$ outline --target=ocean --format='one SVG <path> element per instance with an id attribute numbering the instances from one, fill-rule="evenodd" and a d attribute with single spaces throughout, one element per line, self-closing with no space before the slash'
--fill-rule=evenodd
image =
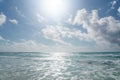
<path id="1" fill-rule="evenodd" d="M 58 53 L 60 52 L 55 53 L 51 53 L 33 52 L 0 52 L 0 80 L 120 80 L 120 52 L 92 52 L 68 53 Z"/>

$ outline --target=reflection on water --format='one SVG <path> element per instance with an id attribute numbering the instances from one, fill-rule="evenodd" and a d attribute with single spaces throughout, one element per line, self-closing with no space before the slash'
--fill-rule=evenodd
<path id="1" fill-rule="evenodd" d="M 45 79 L 49 79 L 47 80 L 52 79 L 53 76 L 55 80 L 57 79 L 63 79 L 62 75 L 64 75 L 61 73 L 64 73 L 62 72 L 66 70 L 64 58 L 65 53 L 50 53 L 50 55 L 47 59 L 51 61 L 48 61 L 46 65 L 47 65 L 47 67 L 48 71 L 46 73 L 43 77 L 39 78 L 40 80 Z M 51 77 L 51 78 L 50 79 L 50 77 Z M 58 78 L 58 77 L 59 77 L 60 78 Z"/>
<path id="2" fill-rule="evenodd" d="M 64 55 L 65 57 L 66 53 L 50 53 L 50 58 L 54 60 L 64 60 Z"/>
<path id="3" fill-rule="evenodd" d="M 120 53 L 0 53 L 0 80 L 120 80 L 120 58 Z"/>

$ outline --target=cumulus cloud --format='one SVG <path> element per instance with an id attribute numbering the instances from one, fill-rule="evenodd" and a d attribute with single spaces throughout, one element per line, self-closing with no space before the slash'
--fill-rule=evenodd
<path id="1" fill-rule="evenodd" d="M 18 24 L 18 21 L 15 19 L 10 19 L 9 21 L 13 24 Z"/>
<path id="2" fill-rule="evenodd" d="M 111 2 L 111 9 L 115 9 L 115 6 L 117 2 L 116 0 L 115 0 Z"/>
<path id="3" fill-rule="evenodd" d="M 27 52 L 25 51 L 30 52 L 74 52 L 75 50 L 75 52 L 79 51 L 77 52 L 82 51 L 93 51 L 91 49 L 87 47 L 83 47 L 69 46 L 56 45 L 52 46 L 42 44 L 33 40 L 23 40 L 19 42 L 10 42 L 12 41 L 7 42 L 7 41 L 3 44 L 0 43 L 0 52 Z"/>
<path id="4" fill-rule="evenodd" d="M 52 40 L 56 42 L 58 42 L 65 45 L 71 45 L 68 43 L 63 41 L 61 37 L 62 35 L 63 37 L 66 33 L 67 28 L 65 28 L 61 26 L 54 26 L 50 25 L 50 26 L 45 27 L 47 28 L 42 29 L 43 34 L 46 39 L 48 39 Z"/>
<path id="5" fill-rule="evenodd" d="M 98 12 L 97 10 L 93 10 L 90 12 L 89 13 L 86 9 L 82 9 L 78 11 L 75 18 L 73 23 L 75 24 L 73 25 L 82 25 L 83 28 L 87 30 L 88 36 L 99 44 L 100 43 L 102 45 L 111 44 L 115 44 L 120 46 L 120 21 L 115 19 L 115 18 L 111 16 L 100 18 L 99 17 Z"/>
<path id="6" fill-rule="evenodd" d="M 71 45 L 71 44 L 63 40 L 63 39 L 68 38 L 68 39 L 72 39 L 76 38 L 80 40 L 84 40 L 89 41 L 90 39 L 87 34 L 88 33 L 84 33 L 80 30 L 78 30 L 74 28 L 70 28 L 65 26 L 55 25 L 56 26 L 51 25 L 50 26 L 46 26 L 48 27 L 43 28 L 42 32 L 45 38 L 48 39 L 52 40 L 56 42 L 58 42 L 65 45 Z"/>
<path id="7" fill-rule="evenodd" d="M 2 12 L 0 15 L 0 26 L 4 24 L 6 21 L 6 17 Z"/>

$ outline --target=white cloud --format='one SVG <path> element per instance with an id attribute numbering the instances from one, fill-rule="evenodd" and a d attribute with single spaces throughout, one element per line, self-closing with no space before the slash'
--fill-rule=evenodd
<path id="1" fill-rule="evenodd" d="M 25 17 L 25 16 L 17 6 L 16 5 L 15 9 L 18 15 L 22 16 L 20 17 Z"/>
<path id="2" fill-rule="evenodd" d="M 30 51 L 35 49 L 36 51 L 38 47 L 38 46 L 35 41 L 31 40 L 23 40 L 25 41 L 17 42 L 13 42 L 11 46 L 12 47 L 17 51 L 20 49 L 20 51 L 23 50 Z"/>
<path id="3" fill-rule="evenodd" d="M 70 46 L 59 46 L 61 45 L 50 46 L 39 43 L 33 40 L 23 40 L 19 42 L 5 42 L 4 44 L 0 45 L 0 52 L 71 52 L 75 51 L 79 50 L 77 51 L 81 50 L 82 51 L 87 50 L 87 48 L 80 47 Z"/>
<path id="4" fill-rule="evenodd" d="M 118 11 L 120 14 L 120 8 L 119 6 Z"/>
<path id="5" fill-rule="evenodd" d="M 3 40 L 5 39 L 1 36 L 0 37 L 0 41 Z"/>
<path id="6" fill-rule="evenodd" d="M 37 12 L 36 16 L 38 20 L 39 23 L 43 23 L 41 22 L 45 20 L 45 18 L 38 13 Z"/>
<path id="7" fill-rule="evenodd" d="M 10 19 L 9 21 L 14 24 L 18 24 L 18 21 L 15 19 Z"/>
<path id="8" fill-rule="evenodd" d="M 19 42 L 15 42 L 4 40 L 4 44 L 1 44 L 0 47 L 0 52 L 4 52 L 2 51 L 7 52 L 27 52 L 25 51 L 30 52 L 34 52 L 45 51 L 46 47 L 45 45 L 35 42 L 37 41 L 31 40 L 22 40 Z"/>
<path id="9" fill-rule="evenodd" d="M 101 48 L 88 46 L 69 46 L 65 45 L 67 46 L 63 45 L 53 45 L 51 46 L 50 44 L 50 46 L 42 44 L 33 40 L 22 40 L 24 41 L 16 42 L 9 42 L 11 41 L 7 42 L 9 41 L 4 42 L 4 44 L 0 44 L 0 52 L 81 52 L 79 51 L 83 52 L 87 52 L 88 50 L 88 52 L 99 51 L 114 51 L 112 50 L 113 49 L 114 47 L 111 47 L 113 48 L 111 49 L 108 48 L 102 47 Z M 119 52 L 119 48 L 117 47 L 114 48 L 117 50 L 114 50 L 117 51 L 118 50 Z"/>
<path id="10" fill-rule="evenodd" d="M 111 9 L 115 9 L 115 6 L 117 2 L 116 0 L 115 0 L 111 2 Z"/>
<path id="11" fill-rule="evenodd" d="M 72 24 L 73 20 L 72 22 L 73 19 L 71 18 L 73 18 L 71 14 L 68 19 L 67 18 L 66 23 Z"/>
<path id="12" fill-rule="evenodd" d="M 33 40 L 22 40 L 19 42 L 13 42 L 9 41 L 9 42 L 5 40 L 6 42 L 3 43 L 5 44 L 1 44 L 0 42 L 0 52 L 76 52 L 83 51 L 81 52 L 86 51 L 92 51 L 92 49 L 88 47 L 84 47 L 82 46 L 83 47 L 70 46 L 65 45 L 67 46 L 63 45 L 53 45 L 51 46 L 50 44 L 50 46 L 42 44 Z"/>
<path id="13" fill-rule="evenodd" d="M 112 49 L 115 48 L 117 52 L 117 49 L 119 52 L 119 48 L 117 47 L 111 47 L 113 48 L 111 49 L 107 48 L 103 47 L 99 48 L 98 47 L 94 47 L 90 45 L 91 46 L 75 46 L 71 45 L 73 46 L 63 45 L 52 45 L 48 46 L 50 45 L 45 45 L 38 42 L 34 40 L 22 40 L 18 42 L 14 42 L 7 40 L 4 39 L 4 44 L 2 41 L 2 45 L 0 41 L 0 52 L 81 52 L 79 51 L 84 52 L 88 52 L 86 51 L 90 52 L 91 50 L 91 52 L 96 51 L 114 51 Z"/>
<path id="14" fill-rule="evenodd" d="M 90 12 L 89 13 L 86 9 L 82 9 L 78 11 L 75 18 L 73 23 L 79 25 L 80 25 L 85 29 L 86 29 L 88 34 L 87 35 L 97 43 L 99 43 L 97 44 L 101 43 L 101 45 L 105 45 L 109 44 L 108 46 L 112 45 L 110 44 L 119 45 L 120 47 L 120 21 L 115 19 L 114 17 L 110 16 L 102 18 L 99 18 L 98 13 L 98 11 L 97 10 L 93 10 Z"/>
<path id="15" fill-rule="evenodd" d="M 63 40 L 64 39 L 66 38 L 71 39 L 78 38 L 76 39 L 83 40 L 90 41 L 90 39 L 88 35 L 86 34 L 88 33 L 84 33 L 80 31 L 82 30 L 78 30 L 74 28 L 70 28 L 65 26 L 54 25 L 56 26 L 51 25 L 49 26 L 48 26 L 42 29 L 42 32 L 45 38 L 59 43 L 66 45 L 72 45 L 70 43 Z"/>
<path id="16" fill-rule="evenodd" d="M 49 25 L 51 26 L 48 26 L 43 29 L 42 30 L 44 37 L 47 39 L 54 40 L 52 41 L 58 42 L 65 45 L 70 45 L 70 43 L 64 42 L 61 37 L 67 34 L 66 33 L 67 28 L 65 28 L 61 26 L 55 26 Z"/>
<path id="17" fill-rule="evenodd" d="M 0 15 L 0 26 L 4 24 L 6 21 L 6 17 L 2 12 Z"/>

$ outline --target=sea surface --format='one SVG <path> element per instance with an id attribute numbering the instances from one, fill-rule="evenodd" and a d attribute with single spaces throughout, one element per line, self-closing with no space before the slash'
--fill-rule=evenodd
<path id="1" fill-rule="evenodd" d="M 120 52 L 101 52 L 77 53 L 46 53 L 36 52 L 38 53 L 32 52 L 15 52 L 17 53 L 10 52 L 12 53 L 5 52 L 1 52 L 0 55 L 0 80 L 120 80 Z"/>

